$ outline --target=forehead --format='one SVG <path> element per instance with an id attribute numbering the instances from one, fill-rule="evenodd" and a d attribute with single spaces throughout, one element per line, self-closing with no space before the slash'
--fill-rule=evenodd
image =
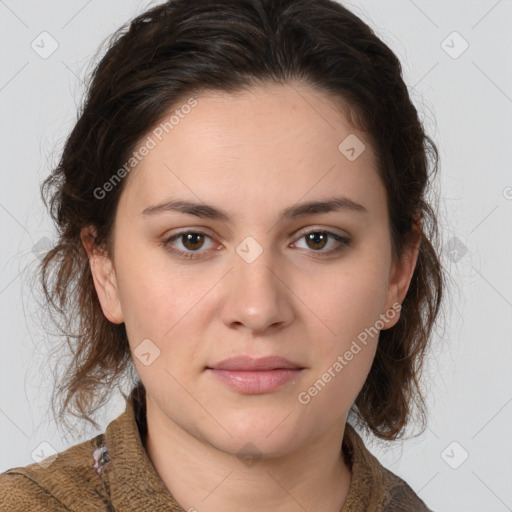
<path id="1" fill-rule="evenodd" d="M 141 159 L 129 176 L 126 197 L 131 201 L 145 206 L 175 194 L 187 199 L 202 199 L 219 204 L 226 203 L 247 207 L 257 199 L 259 203 L 276 201 L 290 203 L 335 191 L 362 201 L 365 196 L 367 202 L 382 201 L 384 191 L 376 170 L 374 152 L 367 135 L 357 130 L 346 117 L 341 101 L 302 83 L 264 85 L 235 93 L 207 91 L 194 96 L 195 107 L 179 109 L 184 105 L 191 104 L 187 99 L 167 113 L 142 140 L 140 147 L 151 139 L 153 148 Z"/>

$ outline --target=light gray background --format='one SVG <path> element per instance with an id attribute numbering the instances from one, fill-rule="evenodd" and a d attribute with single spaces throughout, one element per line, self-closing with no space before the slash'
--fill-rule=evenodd
<path id="1" fill-rule="evenodd" d="M 440 512 L 492 510 L 497 512 L 512 510 L 512 443 L 510 435 L 512 417 L 511 330 L 512 287 L 511 254 L 512 183 L 511 162 L 512 131 L 511 0 L 392 0 L 358 0 L 345 4 L 372 26 L 380 37 L 397 53 L 403 64 L 404 76 L 429 131 L 441 150 L 440 217 L 444 245 L 460 252 L 443 252 L 443 262 L 456 284 L 450 292 L 445 328 L 436 335 L 424 380 L 430 411 L 429 428 L 419 437 L 389 445 L 367 439 L 368 446 L 387 467 L 404 478 L 432 509 Z M 49 444 L 59 451 L 93 435 L 95 430 L 73 434 L 57 428 L 47 410 L 52 380 L 50 346 L 32 290 L 36 290 L 33 273 L 40 252 L 56 235 L 39 198 L 39 184 L 56 162 L 65 137 L 74 124 L 84 88 L 81 80 L 100 43 L 120 25 L 156 2 L 99 0 L 0 0 L 0 107 L 1 111 L 0 140 L 1 169 L 0 206 L 1 249 L 0 256 L 0 312 L 2 325 L 0 387 L 0 471 L 28 464 Z M 56 51 L 44 60 L 30 45 L 45 30 L 59 43 Z M 124 409 L 124 403 L 118 394 L 103 413 L 102 428 Z M 461 55 L 465 40 L 470 46 Z"/>

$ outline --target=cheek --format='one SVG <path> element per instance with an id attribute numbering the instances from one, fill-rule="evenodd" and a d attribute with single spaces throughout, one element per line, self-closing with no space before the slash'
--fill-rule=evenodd
<path id="1" fill-rule="evenodd" d="M 159 257 L 158 250 L 132 250 L 128 249 L 131 245 L 127 242 L 125 251 L 120 247 L 119 256 L 116 260 L 116 268 L 121 306 L 125 320 L 127 331 L 135 332 L 139 335 L 160 337 L 164 332 L 168 331 L 177 320 L 184 315 L 188 304 L 194 301 L 195 291 L 181 284 L 179 274 L 170 272 L 170 267 Z M 132 247 L 136 246 L 135 241 Z"/>
<path id="2" fill-rule="evenodd" d="M 354 262 L 343 266 L 337 271 L 316 279 L 314 288 L 306 285 L 302 291 L 301 297 L 306 297 L 305 303 L 309 308 L 322 322 L 318 324 L 323 334 L 327 336 L 337 348 L 355 338 L 366 328 L 374 326 L 385 306 L 387 294 L 387 269 L 375 259 L 354 258 Z"/>
<path id="3" fill-rule="evenodd" d="M 320 370 L 311 374 L 304 387 L 299 392 L 297 399 L 301 407 L 305 407 L 311 423 L 311 429 L 318 425 L 320 417 L 324 423 L 331 424 L 347 414 L 364 384 L 370 370 L 374 358 L 377 339 L 371 343 L 365 344 L 358 342 L 352 344 L 337 352 L 323 364 L 319 365 Z"/>
<path id="4" fill-rule="evenodd" d="M 340 266 L 340 271 L 321 281 L 315 292 L 308 295 L 308 304 L 322 320 L 322 325 L 315 320 L 320 330 L 315 334 L 311 333 L 311 339 L 316 340 L 313 361 L 314 373 L 310 381 L 320 380 L 317 387 L 328 386 L 330 391 L 323 392 L 319 404 L 329 400 L 328 396 L 337 403 L 347 400 L 354 400 L 364 382 L 373 362 L 378 342 L 381 315 L 384 311 L 387 292 L 387 280 L 388 272 L 386 259 L 380 257 L 377 251 L 369 251 L 364 255 L 347 261 L 345 266 Z"/>
<path id="5" fill-rule="evenodd" d="M 151 260 L 151 252 L 143 253 L 134 253 L 128 254 L 123 252 L 127 256 L 119 259 L 117 266 L 120 299 L 128 338 L 134 362 L 142 379 L 145 374 L 151 380 L 156 369 L 173 368 L 180 373 L 183 368 L 183 361 L 194 361 L 197 346 L 195 340 L 200 338 L 200 331 L 204 328 L 205 316 L 201 314 L 203 302 L 197 303 L 215 283 L 213 277 L 193 280 L 179 272 L 171 271 L 169 265 L 163 265 L 158 257 Z M 137 354 L 142 351 L 144 341 L 148 349 L 143 352 L 158 353 L 158 358 L 154 359 L 149 368 L 137 358 Z"/>

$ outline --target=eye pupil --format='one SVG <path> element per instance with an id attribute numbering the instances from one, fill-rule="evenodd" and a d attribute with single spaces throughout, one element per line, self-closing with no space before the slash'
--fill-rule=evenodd
<path id="1" fill-rule="evenodd" d="M 183 236 L 185 240 L 183 244 L 187 249 L 192 250 L 200 248 L 204 242 L 204 237 L 202 234 L 198 233 L 190 233 L 183 235 Z M 199 243 L 197 240 L 195 239 L 199 239 Z"/>
<path id="2" fill-rule="evenodd" d="M 311 233 L 307 235 L 306 236 L 307 242 L 309 246 L 311 241 L 314 245 L 320 244 L 322 246 L 310 247 L 316 249 L 321 249 L 326 246 L 325 245 L 327 241 L 328 237 L 325 233 L 319 232 L 314 232 L 316 233 Z"/>

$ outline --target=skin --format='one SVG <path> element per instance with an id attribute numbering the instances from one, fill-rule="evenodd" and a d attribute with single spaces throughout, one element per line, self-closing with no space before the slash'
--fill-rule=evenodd
<path id="1" fill-rule="evenodd" d="M 83 234 L 97 291 L 105 316 L 113 323 L 125 322 L 132 353 L 144 339 L 149 339 L 161 352 L 148 367 L 135 356 L 133 360 L 147 392 L 148 435 L 144 446 L 162 481 L 185 510 L 193 507 L 200 512 L 244 510 L 249 502 L 253 511 L 339 510 L 348 495 L 352 469 L 340 450 L 348 412 L 369 373 L 379 338 L 375 336 L 308 404 L 299 403 L 298 394 L 309 389 L 350 347 L 354 339 L 405 298 L 417 258 L 418 244 L 411 244 L 400 261 L 392 257 L 385 187 L 377 174 L 374 152 L 367 135 L 354 129 L 330 96 L 305 84 L 291 82 L 286 85 L 263 85 L 235 95 L 213 91 L 195 96 L 199 104 L 131 171 L 120 198 L 115 220 L 113 257 L 92 248 Z M 299 376 L 271 393 L 249 395 L 233 390 L 204 370 L 206 366 L 238 354 L 283 356 L 305 368 Z M 299 203 L 342 195 L 366 207 L 367 213 L 343 211 L 318 214 L 279 222 L 280 211 Z M 142 215 L 144 208 L 177 198 L 211 204 L 230 213 L 230 223 L 176 212 Z M 163 241 L 175 233 L 199 229 L 211 236 L 188 245 L 182 236 L 167 245 L 200 257 L 191 260 L 168 252 Z M 337 147 L 350 134 L 355 134 L 367 147 L 355 161 L 348 160 Z M 340 245 L 334 238 L 308 244 L 305 234 L 325 230 L 351 238 L 351 242 L 339 252 L 328 252 Z M 249 264 L 235 250 L 248 235 L 254 238 L 264 251 Z M 248 442 L 255 446 L 262 458 L 249 467 L 236 456 Z M 400 315 L 385 316 L 383 330 L 394 326 Z"/>

